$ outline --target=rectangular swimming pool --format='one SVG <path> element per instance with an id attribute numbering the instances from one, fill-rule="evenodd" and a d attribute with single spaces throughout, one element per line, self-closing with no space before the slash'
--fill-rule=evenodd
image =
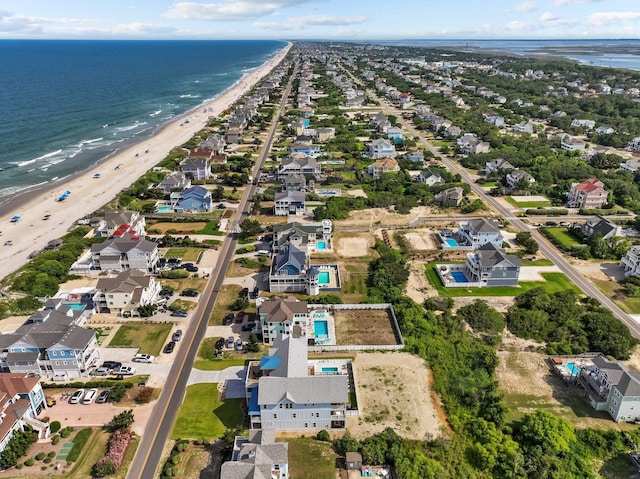
<path id="1" fill-rule="evenodd" d="M 445 241 L 448 246 L 453 247 L 457 247 L 459 246 L 456 240 L 452 238 L 446 238 Z"/>
<path id="2" fill-rule="evenodd" d="M 336 373 L 338 372 L 338 368 L 336 367 L 322 367 L 321 369 L 322 373 Z"/>
<path id="3" fill-rule="evenodd" d="M 173 212 L 173 209 L 169 206 L 160 206 L 156 207 L 156 212 Z"/>
<path id="4" fill-rule="evenodd" d="M 464 272 L 460 271 L 455 271 L 457 272 L 452 272 L 450 273 L 456 283 L 468 283 L 469 281 L 465 275 Z"/>
<path id="5" fill-rule="evenodd" d="M 568 362 L 566 366 L 572 376 L 575 376 L 579 374 L 580 372 L 580 368 L 579 368 L 576 366 L 575 366 L 574 362 Z"/>
<path id="6" fill-rule="evenodd" d="M 325 284 L 329 284 L 330 282 L 330 273 L 327 271 L 323 271 L 319 273 L 318 280 L 319 284 L 323 285 Z"/>
<path id="7" fill-rule="evenodd" d="M 81 303 L 66 303 L 67 306 L 73 310 L 78 311 L 85 309 L 85 305 Z"/>
<path id="8" fill-rule="evenodd" d="M 314 321 L 314 337 L 317 338 L 327 338 L 328 336 L 328 322 L 325 320 L 318 320 Z"/>
<path id="9" fill-rule="evenodd" d="M 321 241 L 317 243 L 317 248 L 318 250 L 322 250 L 326 249 L 326 243 L 325 241 Z"/>

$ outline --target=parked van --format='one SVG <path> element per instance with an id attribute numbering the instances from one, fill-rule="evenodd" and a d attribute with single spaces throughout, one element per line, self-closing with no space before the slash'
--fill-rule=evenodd
<path id="1" fill-rule="evenodd" d="M 82 400 L 82 403 L 86 405 L 92 403 L 96 398 L 98 394 L 98 389 L 94 388 L 91 388 L 85 395 Z"/>
<path id="2" fill-rule="evenodd" d="M 271 256 L 271 252 L 267 250 L 258 250 L 257 253 L 258 255 L 263 256 Z"/>

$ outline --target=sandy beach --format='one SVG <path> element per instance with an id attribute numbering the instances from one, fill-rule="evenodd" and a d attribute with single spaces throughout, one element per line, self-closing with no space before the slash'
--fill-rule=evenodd
<path id="1" fill-rule="evenodd" d="M 31 252 L 42 249 L 50 240 L 58 238 L 67 233 L 77 220 L 99 209 L 155 165 L 164 159 L 173 148 L 184 143 L 207 124 L 210 118 L 218 115 L 244 95 L 282 60 L 291 47 L 290 42 L 285 48 L 264 64 L 248 73 L 239 82 L 216 98 L 181 116 L 162 127 L 154 136 L 116 153 L 96 166 L 79 174 L 68 180 L 39 191 L 28 193 L 17 201 L 11 201 L 0 209 L 0 280 L 26 263 Z M 72 192 L 65 201 L 59 202 L 55 199 L 67 190 Z M 10 222 L 13 215 L 22 217 L 18 222 Z M 43 220 L 44 215 L 51 215 L 47 221 Z M 100 178 L 93 178 L 96 173 L 100 174 Z M 13 245 L 5 245 L 10 240 Z"/>

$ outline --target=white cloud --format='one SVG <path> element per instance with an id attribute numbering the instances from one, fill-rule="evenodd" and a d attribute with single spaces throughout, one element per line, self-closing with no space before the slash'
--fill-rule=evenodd
<path id="1" fill-rule="evenodd" d="M 561 7 L 574 3 L 579 3 L 584 4 L 597 2 L 602 0 L 555 0 L 554 2 L 554 6 L 557 7 Z"/>
<path id="2" fill-rule="evenodd" d="M 334 26 L 339 25 L 345 25 L 360 24 L 367 21 L 367 17 L 363 16 L 349 17 L 345 17 L 322 15 L 312 15 L 314 16 L 292 17 L 289 20 L 296 23 L 300 23 L 304 25 L 330 25 Z"/>
<path id="3" fill-rule="evenodd" d="M 568 26 L 572 26 L 577 24 L 578 22 L 575 20 L 562 19 L 559 17 L 549 12 L 546 12 L 541 15 L 539 19 L 540 21 L 541 27 Z"/>
<path id="4" fill-rule="evenodd" d="M 537 9 L 537 5 L 535 2 L 531 1 L 527 1 L 519 4 L 514 7 L 513 9 L 507 11 L 509 11 L 527 13 Z"/>
<path id="5" fill-rule="evenodd" d="M 587 24 L 598 27 L 615 23 L 632 22 L 640 20 L 640 10 L 635 12 L 597 12 L 590 15 L 587 20 Z"/>
<path id="6" fill-rule="evenodd" d="M 162 15 L 167 18 L 175 18 L 191 20 L 222 21 L 239 21 L 255 19 L 275 14 L 279 9 L 307 3 L 314 3 L 319 0 L 242 0 L 238 1 L 222 0 L 222 1 L 210 3 L 180 2 L 175 4 L 172 8 Z"/>

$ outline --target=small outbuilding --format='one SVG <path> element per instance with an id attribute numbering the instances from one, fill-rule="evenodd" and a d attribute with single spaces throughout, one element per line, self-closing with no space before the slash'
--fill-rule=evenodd
<path id="1" fill-rule="evenodd" d="M 361 453 L 357 452 L 347 452 L 345 460 L 346 460 L 346 470 L 360 470 L 362 466 L 362 457 Z"/>

